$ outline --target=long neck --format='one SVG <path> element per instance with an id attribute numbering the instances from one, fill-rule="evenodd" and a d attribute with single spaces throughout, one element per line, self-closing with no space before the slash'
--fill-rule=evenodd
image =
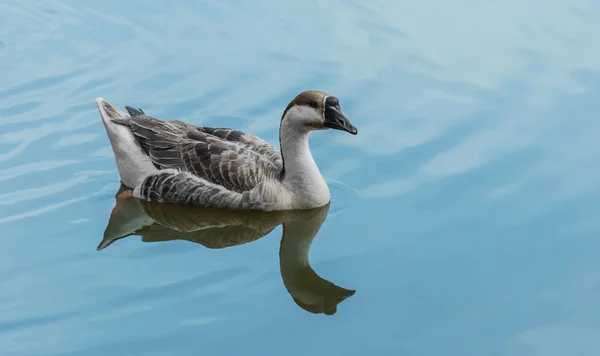
<path id="1" fill-rule="evenodd" d="M 292 123 L 288 120 L 283 119 L 281 124 L 280 131 L 280 142 L 282 157 L 284 162 L 281 177 L 282 183 L 295 195 L 308 203 L 316 205 L 325 203 L 329 201 L 329 190 L 312 156 L 309 146 L 309 132 L 301 127 Z"/>

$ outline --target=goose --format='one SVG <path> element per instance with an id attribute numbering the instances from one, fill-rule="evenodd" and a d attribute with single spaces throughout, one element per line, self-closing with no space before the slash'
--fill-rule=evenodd
<path id="1" fill-rule="evenodd" d="M 355 294 L 356 290 L 343 288 L 319 276 L 309 264 L 309 250 L 327 217 L 330 205 L 312 209 L 277 211 L 246 211 L 160 203 L 134 199 L 129 188 L 122 185 L 115 197 L 116 202 L 97 250 L 101 251 L 121 239 L 134 235 L 141 236 L 143 242 L 147 243 L 183 240 L 199 244 L 211 249 L 220 249 L 238 246 L 258 240 L 273 231 L 279 225 L 283 226 L 279 252 L 280 275 L 284 286 L 295 303 L 301 308 L 311 313 L 331 315 L 335 314 L 340 303 Z"/>
<path id="2" fill-rule="evenodd" d="M 359 132 L 342 112 L 338 98 L 319 90 L 307 90 L 297 95 L 286 107 L 281 118 L 279 132 L 280 152 L 271 144 L 254 135 L 230 128 L 219 128 L 194 125 L 177 120 L 163 121 L 147 115 L 143 110 L 126 106 L 127 115 L 101 97 L 95 99 L 112 148 L 121 182 L 133 190 L 133 196 L 147 201 L 232 209 L 267 211 L 309 209 L 324 206 L 330 202 L 330 191 L 311 154 L 308 141 L 310 132 L 318 130 L 335 129 L 355 135 Z"/>

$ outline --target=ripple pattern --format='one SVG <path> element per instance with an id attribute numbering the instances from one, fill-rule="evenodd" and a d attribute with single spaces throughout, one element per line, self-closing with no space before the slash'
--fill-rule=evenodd
<path id="1" fill-rule="evenodd" d="M 600 352 L 598 295 L 600 212 L 596 198 L 600 198 L 600 120 L 600 5 L 591 0 L 475 1 L 344 0 L 291 2 L 277 1 L 120 1 L 30 0 L 0 2 L 0 283 L 0 349 L 8 355 L 193 355 L 197 354 L 236 355 L 250 351 L 260 355 L 348 354 L 409 355 L 596 355 Z M 278 145 L 278 125 L 284 107 L 298 91 L 317 88 L 335 94 L 360 133 L 354 137 L 340 132 L 315 132 L 311 137 L 311 150 L 332 190 L 330 215 L 311 247 L 310 266 L 332 279 L 355 287 L 356 295 L 333 317 L 309 315 L 290 303 L 277 269 L 280 229 L 249 245 L 213 251 L 184 241 L 142 245 L 136 238 L 119 241 L 119 247 L 96 253 L 119 183 L 113 156 L 93 101 L 99 95 L 120 106 L 132 105 L 155 117 L 246 130 Z"/>

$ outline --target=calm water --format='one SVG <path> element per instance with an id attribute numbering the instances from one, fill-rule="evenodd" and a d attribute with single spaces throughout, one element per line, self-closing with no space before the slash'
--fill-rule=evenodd
<path id="1" fill-rule="evenodd" d="M 0 355 L 381 355 L 534 356 L 598 355 L 600 351 L 600 167 L 600 3 L 593 1 L 374 1 L 174 1 L 7 1 L 0 3 Z M 314 87 L 338 96 L 347 115 L 359 129 L 357 137 L 336 131 L 314 133 L 310 148 L 332 190 L 332 205 L 311 215 L 235 217 L 215 213 L 208 219 L 127 201 L 114 205 L 119 185 L 113 155 L 93 101 L 99 95 L 121 107 L 131 104 L 156 117 L 247 130 L 276 144 L 280 114 L 289 100 L 299 92 Z M 152 228 L 109 244 L 127 224 L 152 217 L 158 222 Z M 209 220 L 239 226 L 197 230 Z"/>

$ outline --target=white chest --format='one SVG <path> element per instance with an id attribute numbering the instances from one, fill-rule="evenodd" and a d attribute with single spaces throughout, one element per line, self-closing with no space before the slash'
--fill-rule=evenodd
<path id="1" fill-rule="evenodd" d="M 285 175 L 284 184 L 289 192 L 291 203 L 293 209 L 301 209 L 319 207 L 327 204 L 330 200 L 330 193 L 329 188 L 317 169 L 316 172 L 307 169 L 306 171 Z"/>

